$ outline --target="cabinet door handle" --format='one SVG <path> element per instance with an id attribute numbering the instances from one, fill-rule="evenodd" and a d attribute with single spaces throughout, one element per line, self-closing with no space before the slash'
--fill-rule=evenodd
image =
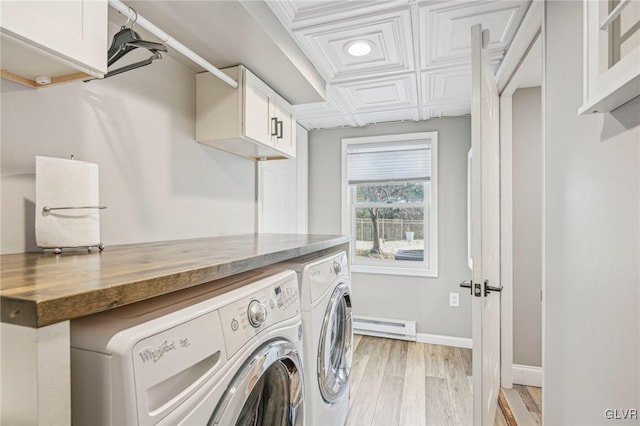
<path id="1" fill-rule="evenodd" d="M 271 118 L 271 136 L 276 136 L 277 134 L 277 124 L 278 122 L 276 117 L 272 117 L 274 118 Z"/>
<path id="2" fill-rule="evenodd" d="M 277 121 L 278 131 L 277 137 L 278 139 L 282 139 L 283 137 L 283 121 Z"/>

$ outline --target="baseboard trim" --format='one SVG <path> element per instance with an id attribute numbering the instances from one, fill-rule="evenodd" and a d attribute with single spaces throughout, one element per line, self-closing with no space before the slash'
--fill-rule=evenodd
<path id="1" fill-rule="evenodd" d="M 498 398 L 498 407 L 502 412 L 506 422 L 508 426 L 519 426 L 516 420 L 508 400 L 502 388 L 500 388 Z"/>
<path id="2" fill-rule="evenodd" d="M 541 367 L 513 364 L 513 383 L 523 385 L 531 386 L 542 387 L 542 369 Z"/>
<path id="3" fill-rule="evenodd" d="M 416 337 L 416 341 L 421 343 L 425 343 L 456 347 L 472 349 L 472 338 L 465 338 L 449 336 L 431 334 L 421 333 L 417 333 Z"/>

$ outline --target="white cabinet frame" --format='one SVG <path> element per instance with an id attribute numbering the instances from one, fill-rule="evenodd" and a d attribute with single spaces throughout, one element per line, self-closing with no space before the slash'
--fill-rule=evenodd
<path id="1" fill-rule="evenodd" d="M 609 66 L 610 49 L 609 34 L 610 24 L 629 2 L 623 0 L 620 4 L 621 7 L 614 8 L 609 14 L 607 10 L 608 2 L 600 0 L 584 0 L 583 11 L 584 42 L 583 47 L 584 74 L 583 83 L 583 106 L 579 109 L 578 114 L 609 112 L 626 103 L 640 94 L 640 44 L 612 66 Z"/>

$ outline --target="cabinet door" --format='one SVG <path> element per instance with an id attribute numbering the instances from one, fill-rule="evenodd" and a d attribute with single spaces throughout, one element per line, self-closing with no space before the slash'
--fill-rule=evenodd
<path id="1" fill-rule="evenodd" d="M 1 12 L 0 24 L 3 34 L 36 47 L 81 71 L 96 75 L 102 76 L 107 70 L 107 1 L 103 0 L 30 1 L 18 1 L 4 0 L 0 2 Z"/>
<path id="2" fill-rule="evenodd" d="M 296 124 L 292 106 L 287 103 L 284 99 L 277 95 L 276 96 L 275 113 L 277 126 L 276 131 L 276 135 L 274 138 L 274 147 L 290 157 L 295 157 L 296 151 Z"/>
<path id="3" fill-rule="evenodd" d="M 248 137 L 258 142 L 268 146 L 273 147 L 273 142 L 272 135 L 275 135 L 276 128 L 275 123 L 271 118 L 275 116 L 274 109 L 275 106 L 274 99 L 275 92 L 267 86 L 249 71 L 245 70 L 245 75 L 244 124 L 244 134 Z"/>
<path id="4" fill-rule="evenodd" d="M 640 94 L 640 1 L 599 1 L 583 0 L 584 47 L 583 105 L 579 110 L 580 114 L 612 111 Z"/>

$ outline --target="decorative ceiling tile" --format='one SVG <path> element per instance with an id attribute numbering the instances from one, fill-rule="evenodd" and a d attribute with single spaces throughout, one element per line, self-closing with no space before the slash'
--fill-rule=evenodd
<path id="1" fill-rule="evenodd" d="M 470 29 L 472 25 L 480 23 L 490 31 L 489 49 L 491 58 L 501 59 L 521 22 L 529 5 L 529 1 L 494 1 L 458 1 L 433 4 L 426 4 L 420 7 L 419 18 L 421 67 L 426 68 L 454 62 L 470 62 Z"/>
<path id="2" fill-rule="evenodd" d="M 423 107 L 420 109 L 421 119 L 422 120 L 427 120 L 432 118 L 432 113 L 431 108 L 427 107 Z"/>
<path id="3" fill-rule="evenodd" d="M 335 114 L 333 115 L 310 117 L 303 119 L 297 119 L 298 123 L 308 130 L 315 130 L 342 127 L 357 127 L 360 125 L 348 114 Z"/>
<path id="4" fill-rule="evenodd" d="M 342 93 L 354 112 L 364 112 L 385 110 L 392 110 L 410 107 L 417 106 L 417 89 L 415 73 L 400 76 L 388 77 L 356 82 L 339 84 L 335 87 L 341 89 Z"/>
<path id="5" fill-rule="evenodd" d="M 322 102 L 320 103 L 302 104 L 294 106 L 295 113 L 297 118 L 301 119 L 322 115 L 334 115 L 341 112 L 337 110 L 333 104 L 329 102 Z"/>
<path id="6" fill-rule="evenodd" d="M 471 110 L 470 102 L 466 103 L 452 104 L 432 105 L 428 107 L 430 111 L 430 118 L 437 118 L 451 116 L 456 116 L 469 115 Z"/>
<path id="7" fill-rule="evenodd" d="M 471 70 L 470 66 L 459 66 L 455 67 L 448 67 L 421 72 L 422 86 L 422 102 L 427 103 L 458 102 L 471 99 Z"/>
<path id="8" fill-rule="evenodd" d="M 353 117 L 358 124 L 362 126 L 370 124 L 384 123 L 387 122 L 410 121 L 417 121 L 421 119 L 420 111 L 418 107 L 406 109 L 382 111 L 366 113 L 361 113 L 353 114 Z"/>
<path id="9" fill-rule="evenodd" d="M 393 121 L 418 120 L 469 114 L 471 101 L 470 48 L 470 27 L 478 23 L 490 31 L 489 54 L 495 72 L 525 15 L 531 0 L 325 0 L 267 0 L 269 6 L 327 82 L 327 102 L 296 108 L 298 119 L 308 129 L 354 126 Z M 353 57 L 345 50 L 354 40 L 367 40 L 372 46 L 371 54 L 361 57 Z"/>
<path id="10" fill-rule="evenodd" d="M 408 0 L 369 0 L 329 1 L 323 0 L 319 1 L 299 0 L 266 0 L 269 6 L 279 18 L 284 25 L 293 30 L 311 26 L 365 15 L 387 10 L 405 5 L 410 1 Z"/>
<path id="11" fill-rule="evenodd" d="M 346 21 L 333 22 L 292 31 L 309 58 L 329 82 L 357 78 L 364 78 L 368 76 L 410 71 L 414 69 L 414 61 L 413 42 L 411 30 L 411 20 L 408 8 L 377 14 L 371 16 L 354 18 Z M 371 44 L 372 50 L 370 54 L 359 57 L 354 57 L 347 53 L 347 47 L 355 40 L 366 40 Z"/>

